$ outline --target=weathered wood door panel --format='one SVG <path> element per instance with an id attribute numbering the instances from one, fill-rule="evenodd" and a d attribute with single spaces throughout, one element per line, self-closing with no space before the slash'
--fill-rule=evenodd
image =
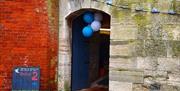
<path id="1" fill-rule="evenodd" d="M 76 18 L 73 22 L 72 31 L 72 91 L 76 91 L 80 89 L 88 87 L 89 84 L 88 79 L 89 78 L 88 75 L 89 75 L 88 72 L 89 66 L 88 68 L 89 64 L 89 48 L 87 40 L 87 38 L 83 37 L 82 32 L 82 30 L 85 25 L 85 24 L 82 19 L 82 17 L 80 17 Z"/>

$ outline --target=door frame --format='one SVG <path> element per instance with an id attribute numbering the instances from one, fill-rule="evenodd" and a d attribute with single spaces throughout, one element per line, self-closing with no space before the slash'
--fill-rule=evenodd
<path id="1" fill-rule="evenodd" d="M 107 8 L 102 9 L 92 8 L 82 8 L 78 9 L 75 9 L 67 14 L 61 16 L 60 18 L 65 17 L 61 22 L 60 20 L 60 25 L 59 30 L 60 28 L 59 35 L 59 54 L 58 61 L 59 59 L 58 64 L 58 91 L 70 91 L 72 84 L 71 82 L 72 78 L 72 69 L 71 71 L 72 65 L 72 54 L 71 52 L 72 48 L 71 50 L 72 42 L 72 22 L 74 18 L 79 16 L 81 14 L 86 11 L 95 11 L 102 12 L 107 15 L 110 16 L 109 21 L 110 21 L 111 21 L 111 17 L 110 12 Z M 110 28 L 110 24 L 108 25 Z M 112 22 L 110 22 L 108 22 L 110 23 Z"/>

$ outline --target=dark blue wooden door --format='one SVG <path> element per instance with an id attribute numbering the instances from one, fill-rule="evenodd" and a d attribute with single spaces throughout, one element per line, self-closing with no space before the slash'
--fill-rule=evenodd
<path id="1" fill-rule="evenodd" d="M 88 77 L 89 73 L 88 75 L 89 63 L 89 54 L 88 39 L 84 37 L 83 38 L 82 31 L 82 30 L 85 25 L 85 23 L 83 21 L 81 16 L 80 16 L 73 21 L 72 30 L 72 91 L 77 91 L 77 90 L 85 88 L 89 86 Z"/>

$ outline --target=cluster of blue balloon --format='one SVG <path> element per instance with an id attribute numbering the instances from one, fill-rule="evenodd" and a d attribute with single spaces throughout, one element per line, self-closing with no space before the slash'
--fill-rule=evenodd
<path id="1" fill-rule="evenodd" d="M 99 31 L 101 27 L 101 22 L 103 18 L 102 14 L 100 13 L 85 12 L 83 16 L 84 23 L 85 21 L 88 25 L 83 28 L 82 32 L 84 37 L 91 37 L 93 33 L 94 32 Z"/>

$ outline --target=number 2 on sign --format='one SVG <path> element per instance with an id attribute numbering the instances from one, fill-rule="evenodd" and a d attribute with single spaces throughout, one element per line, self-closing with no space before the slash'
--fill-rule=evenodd
<path id="1" fill-rule="evenodd" d="M 32 77 L 33 82 L 34 81 L 38 80 L 38 73 L 37 72 L 33 72 Z"/>

